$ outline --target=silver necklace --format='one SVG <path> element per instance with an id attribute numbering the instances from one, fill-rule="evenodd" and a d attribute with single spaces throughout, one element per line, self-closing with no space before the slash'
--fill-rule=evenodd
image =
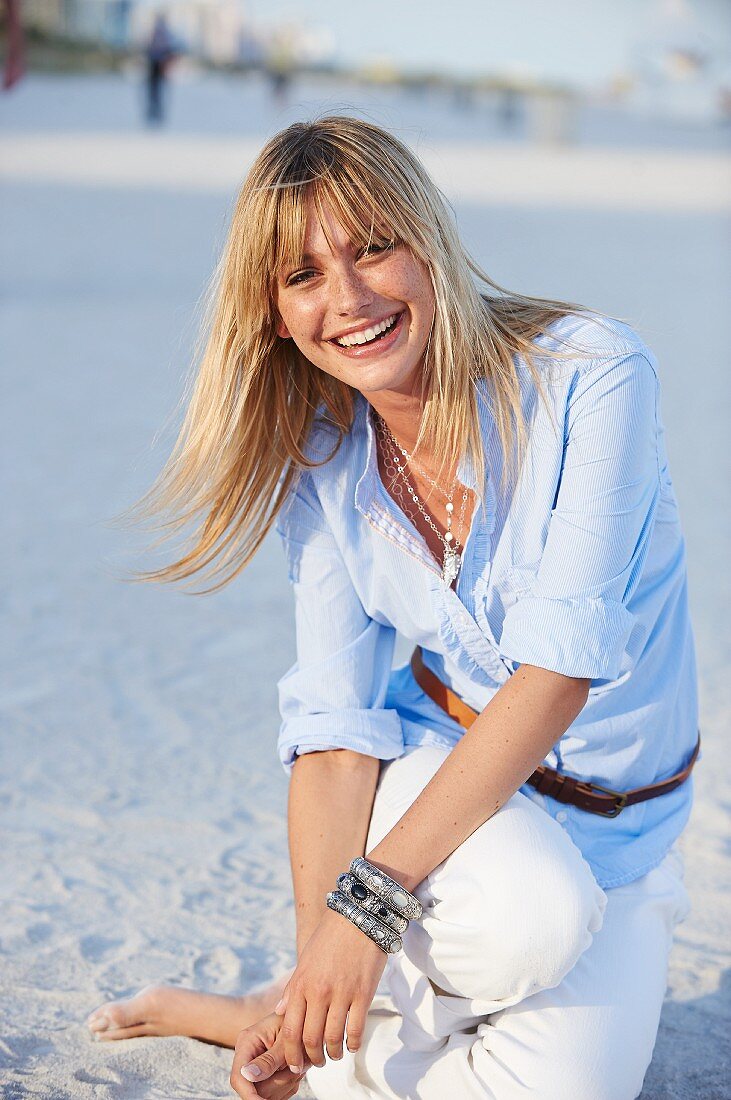
<path id="1" fill-rule="evenodd" d="M 445 586 L 450 586 L 458 575 L 461 565 L 461 558 L 458 550 L 460 543 L 451 530 L 454 510 L 453 498 L 457 484 L 456 478 L 450 489 L 446 491 L 417 464 L 407 450 L 398 442 L 381 416 L 375 413 L 377 431 L 386 447 L 385 458 L 390 453 L 392 463 L 402 480 L 413 502 L 429 526 L 440 540 L 444 548 L 442 567 L 442 579 Z M 403 456 L 409 464 L 414 466 L 421 471 L 426 480 L 446 498 L 447 524 L 445 534 L 441 534 L 434 521 L 425 508 L 409 479 L 404 465 L 399 456 Z M 468 490 L 464 487 L 458 522 L 461 530 L 465 512 Z M 386 465 L 386 471 L 393 483 L 395 479 Z"/>

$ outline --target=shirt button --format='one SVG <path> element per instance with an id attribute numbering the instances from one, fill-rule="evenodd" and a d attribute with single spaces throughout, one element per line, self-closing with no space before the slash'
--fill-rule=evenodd
<path id="1" fill-rule="evenodd" d="M 568 818 L 567 812 L 562 810 L 556 813 L 556 821 L 562 824 L 566 822 Z"/>

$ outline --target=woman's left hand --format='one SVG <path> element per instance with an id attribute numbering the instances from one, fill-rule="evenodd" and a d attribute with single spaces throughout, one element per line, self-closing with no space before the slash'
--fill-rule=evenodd
<path id="1" fill-rule="evenodd" d="M 283 1042 L 287 1065 L 295 1072 L 304 1065 L 306 1057 L 315 1066 L 325 1065 L 324 1046 L 330 1058 L 339 1060 L 343 1054 L 343 1043 L 346 1036 L 348 1050 L 355 1052 L 361 1045 L 367 1015 L 387 960 L 387 955 L 361 931 L 340 914 L 327 910 L 303 950 L 298 964 L 276 1009 L 284 1015 L 280 1036 Z"/>
<path id="2" fill-rule="evenodd" d="M 240 1032 L 236 1044 L 236 1049 L 230 1077 L 230 1083 L 235 1093 L 244 1100 L 255 1100 L 259 1097 L 269 1100 L 289 1100 L 297 1094 L 304 1074 L 309 1066 L 306 1062 L 302 1074 L 294 1074 L 288 1069 L 280 1039 L 282 1018 L 274 1012 L 270 1014 Z M 253 1063 L 259 1072 L 248 1072 Z"/>

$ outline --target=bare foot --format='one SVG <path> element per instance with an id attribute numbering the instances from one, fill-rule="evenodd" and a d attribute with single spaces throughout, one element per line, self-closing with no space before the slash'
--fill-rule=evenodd
<path id="1" fill-rule="evenodd" d="M 169 986 L 148 986 L 130 999 L 109 1002 L 94 1011 L 86 1021 L 95 1038 L 106 1041 L 143 1036 L 188 1036 L 234 1049 L 239 1032 L 274 1010 L 290 977 L 287 973 L 275 982 L 240 997 L 222 996 Z"/>

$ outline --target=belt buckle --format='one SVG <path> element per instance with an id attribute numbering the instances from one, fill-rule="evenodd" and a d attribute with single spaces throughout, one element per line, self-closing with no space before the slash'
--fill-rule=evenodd
<path id="1" fill-rule="evenodd" d="M 594 782 L 586 783 L 591 789 L 612 796 L 616 801 L 615 806 L 610 809 L 597 811 L 600 815 L 614 818 L 620 814 L 627 804 L 627 794 L 600 785 Z"/>

